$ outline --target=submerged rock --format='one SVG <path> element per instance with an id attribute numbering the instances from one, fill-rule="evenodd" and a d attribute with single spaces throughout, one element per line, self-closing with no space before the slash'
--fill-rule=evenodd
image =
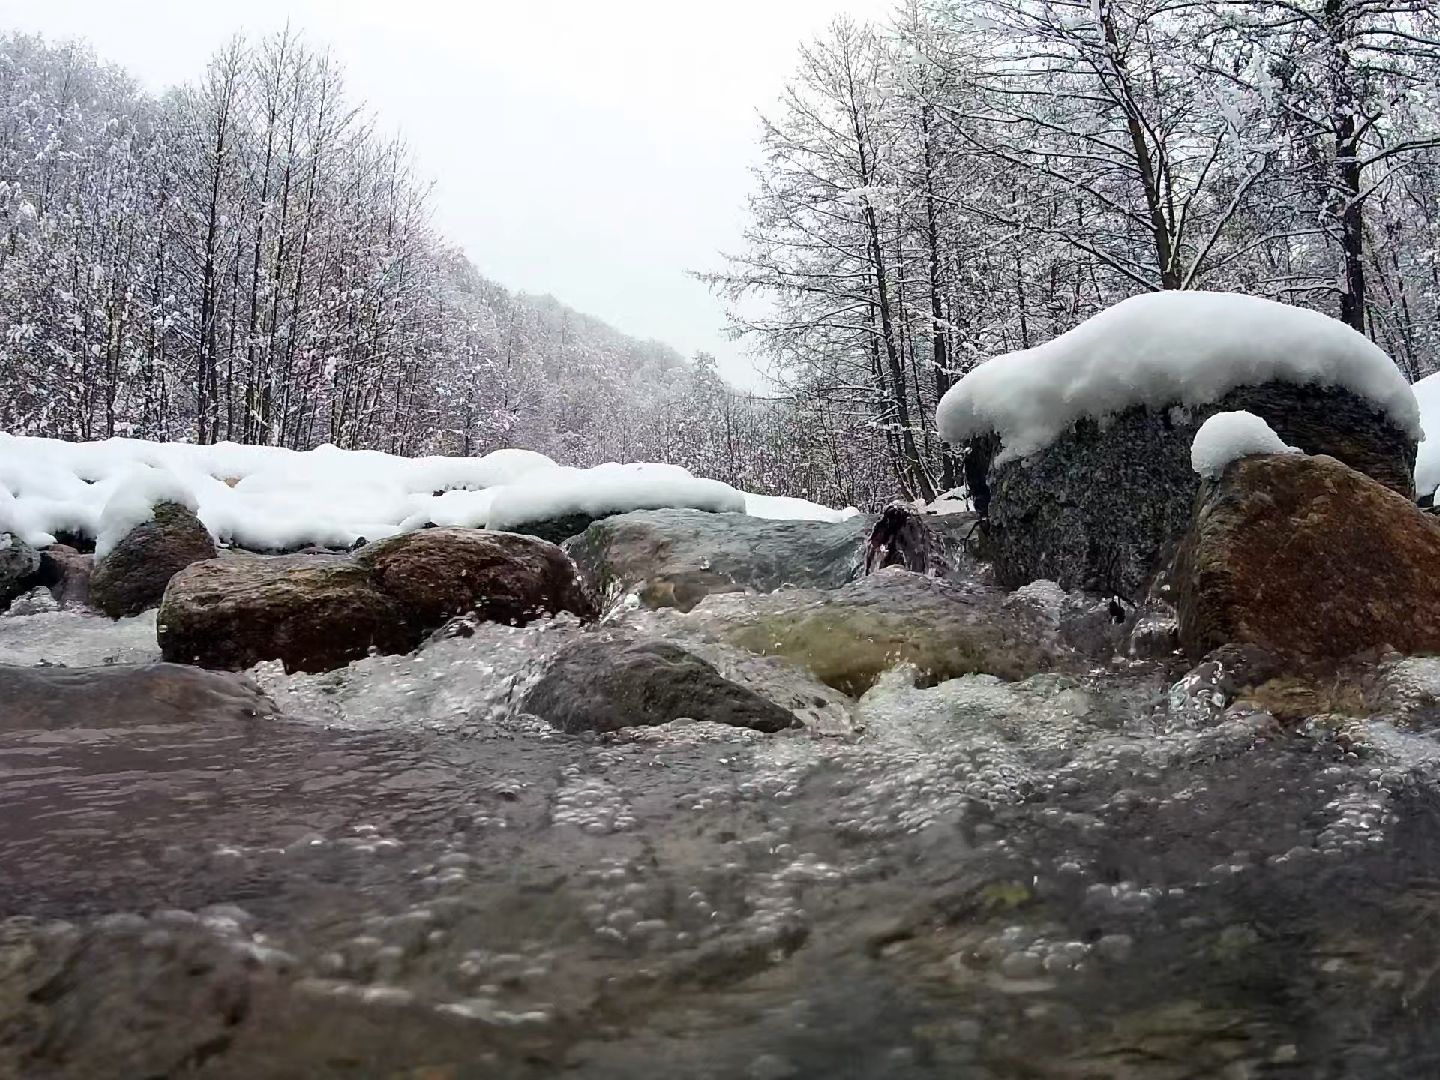
<path id="1" fill-rule="evenodd" d="M 216 548 L 209 532 L 192 511 L 174 502 L 161 502 L 155 505 L 152 518 L 133 528 L 95 565 L 89 581 L 89 597 L 94 606 L 113 618 L 134 615 L 159 604 L 169 580 L 180 570 L 193 563 L 216 558 Z"/>
<path id="2" fill-rule="evenodd" d="M 1060 640 L 1056 613 L 1039 604 L 1017 602 L 1002 590 L 981 585 L 947 582 L 891 567 L 833 591 L 791 590 L 764 597 L 715 597 L 691 613 L 690 624 L 758 654 L 780 656 L 812 672 L 822 682 L 854 697 L 867 691 L 886 670 L 902 664 L 913 665 L 927 685 L 970 673 L 987 673 L 1014 680 L 1040 672 L 1078 669 L 1085 662 Z"/>
<path id="3" fill-rule="evenodd" d="M 246 678 L 167 663 L 114 665 L 90 668 L 38 667 L 32 668 L 0 665 L 0 731 L 69 728 L 106 728 L 181 723 L 203 723 L 249 719 L 270 715 L 275 710 L 263 692 Z"/>
<path id="4" fill-rule="evenodd" d="M 534 618 L 566 611 L 584 619 L 595 616 L 594 603 L 579 583 L 575 566 L 560 548 L 528 536 L 464 528 L 433 528 L 405 534 L 367 545 L 355 554 L 355 561 L 370 572 L 378 588 L 396 603 L 412 627 L 423 633 L 437 628 L 454 616 L 473 613 L 483 620 L 522 625 Z"/>
<path id="5" fill-rule="evenodd" d="M 1404 653 L 1440 652 L 1440 527 L 1408 499 L 1334 458 L 1275 455 L 1245 458 L 1230 464 L 1216 483 L 1206 485 L 1196 503 L 1193 522 L 1180 547 L 1173 575 L 1181 645 L 1194 657 L 1228 643 L 1253 644 L 1285 657 L 1316 660 L 1344 658 L 1366 650 L 1392 648 Z"/>
<path id="6" fill-rule="evenodd" d="M 771 592 L 785 586 L 829 589 L 838 587 L 860 575 L 864 557 L 864 546 L 874 518 L 858 517 L 839 522 L 769 520 L 740 514 L 671 509 L 625 513 L 595 523 L 564 546 L 597 593 L 608 598 L 634 591 L 648 608 L 674 607 L 687 612 L 707 595 L 729 592 Z"/>
<path id="7" fill-rule="evenodd" d="M 32 578 L 40 568 L 40 556 L 29 544 L 13 533 L 0 531 L 0 609 L 7 607 L 11 601 L 29 589 Z"/>
<path id="8" fill-rule="evenodd" d="M 264 660 L 280 660 L 288 671 L 322 671 L 339 667 L 372 651 L 404 652 L 418 641 L 398 604 L 376 586 L 367 569 L 345 558 L 324 556 L 277 556 L 215 560 L 192 564 L 171 579 L 157 617 L 157 637 L 165 660 L 226 669 L 242 669 Z"/>
<path id="9" fill-rule="evenodd" d="M 796 716 L 751 690 L 722 677 L 711 664 L 673 643 L 656 640 L 638 640 L 625 636 L 605 636 L 579 641 L 556 656 L 547 671 L 525 698 L 522 707 L 567 733 L 610 732 L 633 726 L 657 726 L 682 718 L 773 732 L 797 725 Z"/>
<path id="10" fill-rule="evenodd" d="M 993 464 L 999 444 L 992 436 L 971 441 L 965 471 L 983 517 L 983 553 L 993 560 L 998 581 L 1012 588 L 1040 578 L 1057 581 L 1065 587 L 1141 601 L 1151 578 L 1188 526 L 1191 504 L 1199 482 L 1191 467 L 1189 448 L 1201 423 L 1217 412 L 1243 410 L 1265 419 L 1283 441 L 1308 453 L 1332 455 L 1407 498 L 1412 497 L 1416 443 L 1373 404 L 1338 388 L 1270 384 L 1235 389 L 1209 405 L 1190 408 L 1131 407 L 1101 422 L 1083 418 L 1052 444 L 1026 459 Z"/>

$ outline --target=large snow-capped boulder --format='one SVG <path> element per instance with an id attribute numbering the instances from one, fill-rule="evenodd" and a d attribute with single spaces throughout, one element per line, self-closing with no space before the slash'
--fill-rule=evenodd
<path id="1" fill-rule="evenodd" d="M 667 640 L 638 640 L 620 634 L 583 639 L 556 656 L 524 701 L 522 707 L 567 733 L 615 731 L 625 727 L 659 725 L 683 718 L 773 732 L 798 725 L 795 715 L 748 688 L 724 678 L 710 663 Z"/>
<path id="2" fill-rule="evenodd" d="M 1228 643 L 1257 646 L 1281 656 L 1302 660 L 1337 659 L 1388 646 L 1404 653 L 1440 653 L 1440 527 L 1410 500 L 1334 458 L 1287 455 L 1250 456 L 1233 461 L 1202 490 L 1171 573 L 1183 649 L 1196 658 Z"/>
<path id="3" fill-rule="evenodd" d="M 32 579 L 40 567 L 40 555 L 18 535 L 12 532 L 0 531 L 0 609 L 4 609 L 16 598 L 27 590 Z"/>
<path id="4" fill-rule="evenodd" d="M 1406 496 L 1411 496 L 1419 417 L 1414 395 L 1389 357 L 1361 335 L 1320 313 L 1233 294 L 1166 293 L 1128 299 L 1042 347 L 993 359 L 962 379 L 945 397 L 937 414 L 943 437 L 966 450 L 966 478 L 984 520 L 983 545 L 1002 583 L 1013 587 L 1044 577 L 1065 586 L 1137 600 L 1186 527 L 1198 479 L 1190 467 L 1191 442 L 1201 425 L 1215 413 L 1244 410 L 1264 419 L 1286 445 L 1337 458 Z"/>
<path id="5" fill-rule="evenodd" d="M 70 668 L 59 666 L 31 667 L 0 665 L 0 731 L 69 728 L 110 728 L 142 725 L 203 723 L 210 721 L 238 722 L 275 715 L 275 706 L 256 685 L 243 677 L 166 663 Z"/>
<path id="6" fill-rule="evenodd" d="M 397 604 L 411 628 L 422 634 L 438 627 L 456 615 L 474 614 L 484 620 L 522 625 L 538 617 L 568 612 L 585 619 L 595 615 L 594 602 L 580 582 L 575 565 L 558 546 L 527 536 L 476 529 L 436 528 L 405 534 L 368 545 L 355 553 L 355 561 L 368 570 L 379 590 Z"/>
<path id="7" fill-rule="evenodd" d="M 189 507 L 170 501 L 163 501 L 152 507 L 150 519 L 135 525 L 122 535 L 95 565 L 89 580 L 90 603 L 114 619 L 134 615 L 158 605 L 169 581 L 176 573 L 193 563 L 215 558 L 217 553 L 213 538 Z"/>

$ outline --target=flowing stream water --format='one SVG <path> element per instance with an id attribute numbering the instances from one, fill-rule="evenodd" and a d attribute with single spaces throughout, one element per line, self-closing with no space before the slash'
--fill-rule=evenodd
<path id="1" fill-rule="evenodd" d="M 1160 663 L 1116 663 L 1082 676 L 1039 675 L 1017 683 L 971 675 L 922 689 L 900 668 L 853 703 L 792 668 L 693 640 L 726 674 L 805 710 L 806 728 L 773 736 L 686 720 L 603 738 L 562 735 L 518 709 L 523 692 L 557 650 L 586 631 L 564 618 L 522 629 L 482 625 L 403 657 L 373 657 L 326 675 L 286 675 L 267 664 L 251 673 L 279 707 L 281 716 L 0 732 L 0 1077 L 402 1077 L 414 1080 L 553 1076 L 710 1078 L 963 1077 L 989 1078 L 1410 1077 L 1440 1074 L 1440 744 L 1433 740 L 1440 662 L 1393 661 L 1379 674 L 1368 714 L 1281 724 L 1252 703 L 1229 701 L 1213 668 L 1174 680 Z M 116 622 L 66 611 L 0 618 L 0 663 L 91 665 L 155 660 L 153 617 Z M 679 633 L 674 622 L 634 610 L 618 616 L 640 630 Z"/>

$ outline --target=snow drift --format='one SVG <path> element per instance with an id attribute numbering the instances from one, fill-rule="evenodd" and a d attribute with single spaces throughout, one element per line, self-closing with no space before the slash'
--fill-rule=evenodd
<path id="1" fill-rule="evenodd" d="M 286 551 L 312 545 L 338 549 L 433 524 L 515 529 L 530 522 L 572 514 L 599 516 L 631 510 L 676 507 L 777 518 L 839 520 L 857 513 L 852 509 L 838 511 L 801 500 L 748 495 L 721 482 L 697 478 L 679 466 L 659 464 L 608 464 L 585 470 L 562 467 L 541 453 L 505 448 L 479 458 L 403 458 L 375 451 L 346 451 L 327 444 L 309 452 L 229 443 L 202 445 L 119 439 L 82 443 L 0 434 L 0 532 L 13 532 L 35 546 L 47 546 L 66 533 L 95 539 L 101 554 L 150 514 L 154 503 L 170 499 L 191 508 L 219 542 L 257 551 Z"/>
<path id="2" fill-rule="evenodd" d="M 1427 436 L 1418 446 L 1415 470 L 1415 484 L 1417 496 L 1432 496 L 1440 486 L 1440 373 L 1435 373 L 1420 380 L 1413 385 L 1412 389 L 1418 403 L 1422 423 Z"/>
<path id="3" fill-rule="evenodd" d="M 941 436 L 953 444 L 994 431 L 1003 443 L 995 462 L 1026 457 L 1042 449 L 1082 417 L 1100 418 L 1132 406 L 1198 405 L 1213 402 L 1237 387 L 1275 382 L 1343 388 L 1374 403 L 1402 430 L 1418 439 L 1421 435 L 1419 407 L 1409 385 L 1384 351 L 1345 324 L 1317 312 L 1245 295 L 1186 291 L 1145 294 L 1126 299 L 1042 346 L 993 358 L 965 376 L 945 394 L 936 412 Z"/>
<path id="4" fill-rule="evenodd" d="M 1192 442 L 1191 463 L 1195 472 L 1205 478 L 1218 478 L 1230 463 L 1248 456 L 1266 454 L 1297 454 L 1303 452 L 1285 443 L 1263 418 L 1247 411 L 1238 410 L 1218 413 L 1210 417 L 1201 425 Z"/>

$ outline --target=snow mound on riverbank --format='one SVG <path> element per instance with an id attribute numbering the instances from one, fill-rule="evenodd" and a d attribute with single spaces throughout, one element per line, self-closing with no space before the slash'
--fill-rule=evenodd
<path id="1" fill-rule="evenodd" d="M 521 449 L 502 449 L 479 458 L 403 458 L 375 451 L 345 451 L 328 444 L 309 451 L 231 444 L 201 445 L 118 439 L 84 443 L 0 434 L 0 532 L 13 532 L 35 546 L 48 546 L 60 536 L 91 538 L 108 548 L 135 524 L 147 519 L 154 503 L 166 498 L 192 508 L 218 541 L 257 551 L 284 551 L 310 546 L 346 548 L 363 538 L 371 541 L 429 524 L 516 529 L 534 521 L 574 514 L 594 516 L 631 510 L 674 507 L 798 519 L 833 520 L 854 514 L 798 500 L 749 495 L 718 481 L 696 478 L 680 466 L 646 463 L 601 465 L 589 470 L 561 467 L 545 455 Z"/>
<path id="2" fill-rule="evenodd" d="M 1421 438 L 1420 411 L 1409 385 L 1385 352 L 1347 325 L 1317 312 L 1240 294 L 1185 291 L 1144 294 L 1124 300 L 1042 346 L 993 358 L 965 376 L 946 393 L 936 412 L 941 436 L 955 444 L 993 431 L 1003 443 L 996 462 L 1029 456 L 1044 448 L 1082 417 L 1101 418 L 1133 406 L 1198 405 L 1213 402 L 1237 387 L 1277 382 L 1342 388 L 1372 402 L 1406 433 Z"/>
<path id="3" fill-rule="evenodd" d="M 1440 486 L 1440 373 L 1435 373 L 1420 380 L 1413 385 L 1412 390 L 1418 402 L 1422 421 L 1427 437 L 1419 444 L 1415 469 L 1415 483 L 1417 496 L 1422 497 L 1432 496 Z"/>

